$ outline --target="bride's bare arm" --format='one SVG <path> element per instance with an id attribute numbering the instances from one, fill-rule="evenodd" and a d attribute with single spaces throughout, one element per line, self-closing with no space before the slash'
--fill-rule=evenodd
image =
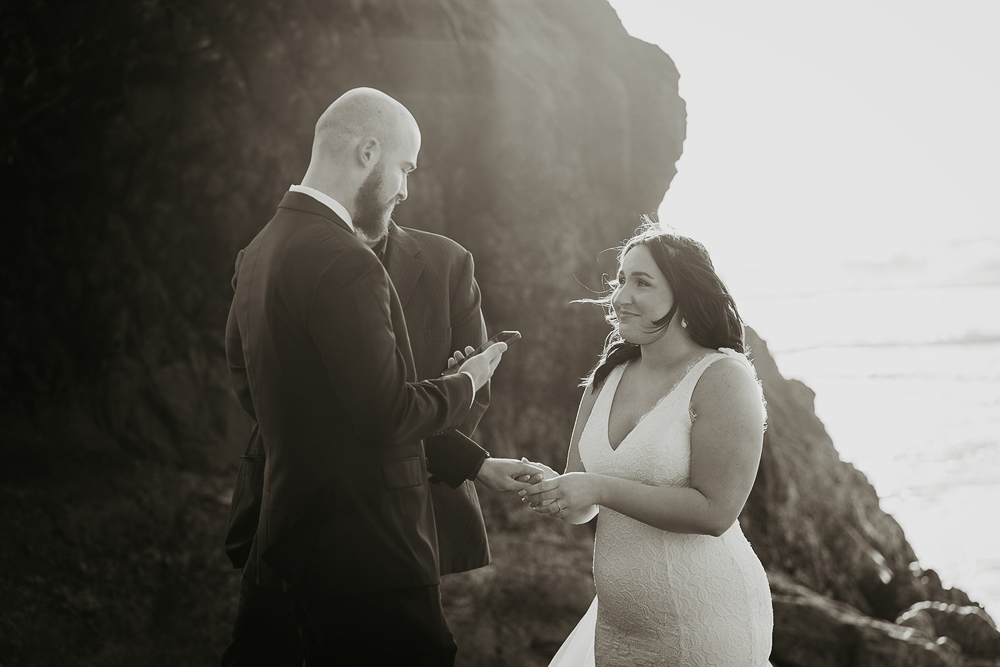
<path id="1" fill-rule="evenodd" d="M 586 472 L 579 450 L 579 443 L 582 433 L 591 413 L 600 391 L 592 391 L 591 387 L 586 387 L 582 396 L 570 441 L 565 472 L 570 473 L 582 473 Z M 583 524 L 594 518 L 598 511 L 596 504 L 590 504 L 589 506 L 576 508 L 573 512 L 561 512 L 557 514 L 558 518 L 573 524 Z"/>
<path id="2" fill-rule="evenodd" d="M 697 416 L 691 432 L 690 487 L 654 486 L 610 476 L 567 470 L 568 474 L 542 482 L 524 491 L 525 496 L 538 512 L 570 516 L 593 504 L 602 505 L 657 528 L 678 533 L 721 535 L 735 522 L 752 488 L 761 454 L 764 423 L 764 415 L 758 386 L 749 369 L 738 360 L 724 359 L 711 365 L 700 379 L 691 400 Z M 555 501 L 547 505 L 539 505 L 546 500 Z M 556 506 L 567 508 L 561 513 Z"/>
<path id="3" fill-rule="evenodd" d="M 579 443 L 582 433 L 591 414 L 600 390 L 594 391 L 589 385 L 584 390 L 578 410 L 569 446 L 565 472 L 586 472 L 579 451 Z"/>

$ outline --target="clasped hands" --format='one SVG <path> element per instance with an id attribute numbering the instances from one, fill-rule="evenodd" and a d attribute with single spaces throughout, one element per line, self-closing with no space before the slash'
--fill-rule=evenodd
<path id="1" fill-rule="evenodd" d="M 547 465 L 526 459 L 486 458 L 476 478 L 489 488 L 496 491 L 518 491 L 522 501 L 527 504 L 537 513 L 565 517 L 573 514 L 580 510 L 588 510 L 597 504 L 597 491 L 590 476 L 585 473 L 571 473 L 560 475 Z M 463 364 L 475 350 L 470 345 L 463 351 L 456 351 L 449 359 L 443 375 L 449 375 L 464 369 Z M 488 371 L 491 375 L 507 345 L 503 343 L 496 343 L 485 351 L 489 354 Z"/>
<path id="2" fill-rule="evenodd" d="M 518 491 L 522 501 L 537 513 L 571 520 L 579 517 L 580 512 L 591 512 L 595 505 L 600 504 L 596 476 L 580 472 L 573 472 L 561 475 L 546 465 L 525 459 L 486 458 L 476 479 L 494 491 Z M 581 522 L 589 519 L 583 518 Z"/>
<path id="3" fill-rule="evenodd" d="M 522 502 L 527 505 L 536 513 L 543 515 L 583 522 L 592 518 L 593 507 L 599 504 L 599 492 L 596 476 L 581 472 L 572 472 L 561 475 L 546 465 L 522 458 L 522 462 L 543 469 L 544 473 L 541 480 L 537 476 L 518 478 L 518 480 L 530 484 L 518 491 Z"/>
<path id="4" fill-rule="evenodd" d="M 548 474 L 545 479 L 519 491 L 522 501 L 538 514 L 563 518 L 569 518 L 581 512 L 589 513 L 599 502 L 599 493 L 594 476 L 584 472 L 572 472 L 559 475 L 546 466 Z"/>
<path id="5" fill-rule="evenodd" d="M 495 491 L 517 491 L 523 501 L 539 514 L 552 515 L 566 519 L 579 510 L 588 510 L 597 503 L 597 494 L 592 475 L 585 473 L 571 473 L 560 475 L 545 464 L 529 461 L 526 457 L 520 460 L 503 458 L 486 458 L 476 478 L 488 488 Z"/>

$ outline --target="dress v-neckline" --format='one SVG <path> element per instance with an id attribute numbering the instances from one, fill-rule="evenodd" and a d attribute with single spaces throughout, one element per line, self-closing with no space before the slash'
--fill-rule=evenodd
<path id="1" fill-rule="evenodd" d="M 610 398 L 607 423 L 605 429 L 605 439 L 612 453 L 617 452 L 629 439 L 647 417 L 660 406 L 689 375 L 700 362 L 716 353 L 708 352 L 691 363 L 667 391 L 664 395 L 660 397 L 652 407 L 640 416 L 634 425 L 616 446 L 611 443 L 610 430 L 611 413 L 620 383 L 632 359 L 625 363 L 615 385 L 614 391 Z"/>

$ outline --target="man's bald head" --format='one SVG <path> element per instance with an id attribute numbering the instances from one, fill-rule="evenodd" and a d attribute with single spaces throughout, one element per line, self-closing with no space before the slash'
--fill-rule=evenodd
<path id="1" fill-rule="evenodd" d="M 385 93 L 369 88 L 357 88 L 345 93 L 330 105 L 317 121 L 311 159 L 302 184 L 316 189 L 334 198 L 347 208 L 359 236 L 371 244 L 386 234 L 394 206 L 407 198 L 407 175 L 415 169 L 420 146 L 420 133 L 415 119 L 403 105 Z"/>
<path id="2" fill-rule="evenodd" d="M 356 88 L 345 93 L 331 104 L 316 122 L 313 148 L 314 160 L 318 151 L 333 157 L 352 152 L 360 141 L 371 138 L 379 141 L 383 151 L 394 149 L 407 135 L 419 135 L 419 130 L 415 120 L 408 110 L 396 100 L 383 92 L 370 88 Z"/>

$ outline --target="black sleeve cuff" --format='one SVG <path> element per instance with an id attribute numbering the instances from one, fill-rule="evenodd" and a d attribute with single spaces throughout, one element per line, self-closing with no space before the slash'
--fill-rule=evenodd
<path id="1" fill-rule="evenodd" d="M 425 445 L 429 471 L 435 479 L 443 482 L 454 488 L 461 486 L 464 481 L 475 478 L 489 454 L 473 440 L 459 431 L 452 431 L 427 438 Z"/>

